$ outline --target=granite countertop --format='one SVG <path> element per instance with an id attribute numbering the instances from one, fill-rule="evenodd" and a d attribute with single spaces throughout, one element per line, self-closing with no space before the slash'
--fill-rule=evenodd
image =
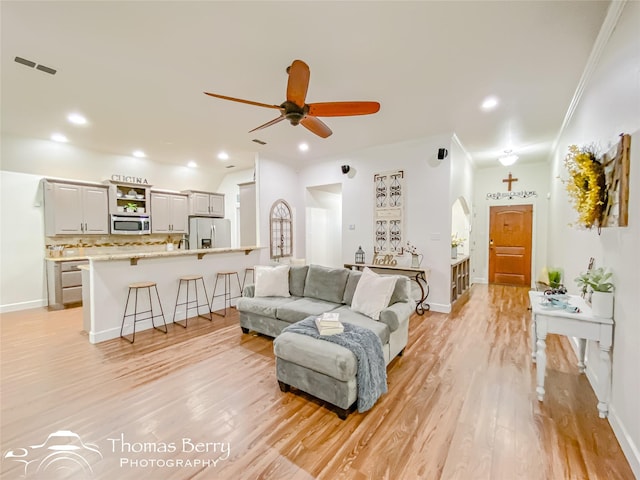
<path id="1" fill-rule="evenodd" d="M 53 262 L 86 260 L 99 261 L 122 260 L 127 260 L 145 258 L 157 258 L 181 256 L 196 255 L 201 257 L 206 254 L 215 254 L 243 252 L 247 253 L 264 247 L 254 246 L 244 246 L 246 247 L 195 249 L 191 250 L 187 249 L 175 249 L 171 251 L 133 251 L 94 254 L 79 256 L 48 257 L 44 259 Z"/>

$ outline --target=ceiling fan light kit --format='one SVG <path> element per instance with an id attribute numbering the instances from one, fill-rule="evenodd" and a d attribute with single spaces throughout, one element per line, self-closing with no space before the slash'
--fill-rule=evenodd
<path id="1" fill-rule="evenodd" d="M 301 124 L 310 131 L 322 138 L 326 138 L 332 134 L 331 129 L 317 117 L 351 116 L 372 114 L 379 111 L 381 105 L 377 102 L 364 101 L 328 102 L 306 104 L 306 98 L 310 77 L 310 70 L 307 64 L 300 60 L 294 60 L 287 69 L 288 79 L 286 94 L 286 99 L 281 105 L 271 105 L 208 92 L 203 92 L 207 95 L 218 98 L 262 107 L 280 110 L 280 116 L 251 130 L 253 132 L 276 124 L 286 119 L 294 126 Z"/>
<path id="2" fill-rule="evenodd" d="M 507 150 L 504 155 L 499 157 L 498 159 L 500 163 L 504 166 L 508 166 L 512 165 L 517 161 L 519 157 L 512 152 L 511 150 Z"/>

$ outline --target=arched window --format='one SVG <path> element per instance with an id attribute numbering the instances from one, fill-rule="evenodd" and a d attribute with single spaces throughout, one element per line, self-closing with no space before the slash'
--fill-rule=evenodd
<path id="1" fill-rule="evenodd" d="M 270 212 L 270 259 L 276 259 L 292 256 L 292 219 L 291 208 L 285 200 L 279 199 L 273 205 Z"/>

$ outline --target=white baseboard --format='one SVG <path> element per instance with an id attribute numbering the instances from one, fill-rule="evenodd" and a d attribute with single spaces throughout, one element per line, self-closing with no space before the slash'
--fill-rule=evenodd
<path id="1" fill-rule="evenodd" d="M 430 311 L 441 313 L 450 313 L 451 311 L 451 304 L 446 304 L 432 303 L 427 300 L 427 302 L 430 306 Z"/>
<path id="2" fill-rule="evenodd" d="M 614 407 L 610 404 L 609 409 L 608 420 L 625 456 L 636 478 L 640 480 L 640 447 L 634 443 L 631 437 L 620 420 Z"/>
<path id="3" fill-rule="evenodd" d="M 44 299 L 39 299 L 26 302 L 22 302 L 14 303 L 10 304 L 0 305 L 0 313 L 5 313 L 29 309 L 36 308 L 44 307 L 48 305 L 47 301 Z"/>
<path id="4" fill-rule="evenodd" d="M 640 447 L 636 445 L 618 416 L 614 406 L 610 401 L 608 407 L 608 414 L 607 419 L 622 450 L 636 478 L 640 479 Z M 599 380 L 597 374 L 587 360 L 585 368 L 585 374 L 594 392 L 598 391 L 599 385 Z M 578 340 L 571 336 L 570 342 L 577 359 L 578 357 Z"/>

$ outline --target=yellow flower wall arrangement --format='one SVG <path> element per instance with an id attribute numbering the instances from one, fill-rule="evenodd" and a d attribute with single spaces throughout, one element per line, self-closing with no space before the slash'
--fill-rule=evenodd
<path id="1" fill-rule="evenodd" d="M 588 229 L 600 226 L 603 208 L 606 203 L 606 185 L 603 165 L 598 160 L 594 145 L 580 148 L 575 145 L 571 145 L 564 162 L 569 174 L 569 179 L 565 182 L 569 197 L 578 214 L 578 221 L 580 225 Z"/>
<path id="2" fill-rule="evenodd" d="M 592 145 L 580 148 L 575 145 L 569 146 L 567 155 L 564 160 L 564 164 L 569 174 L 569 178 L 564 182 L 571 202 L 578 214 L 578 223 L 583 227 L 589 229 L 596 227 L 599 232 L 602 227 L 617 226 L 627 226 L 628 220 L 629 173 L 630 161 L 630 135 L 621 134 L 619 142 L 611 147 L 603 156 L 598 155 L 597 149 Z"/>

